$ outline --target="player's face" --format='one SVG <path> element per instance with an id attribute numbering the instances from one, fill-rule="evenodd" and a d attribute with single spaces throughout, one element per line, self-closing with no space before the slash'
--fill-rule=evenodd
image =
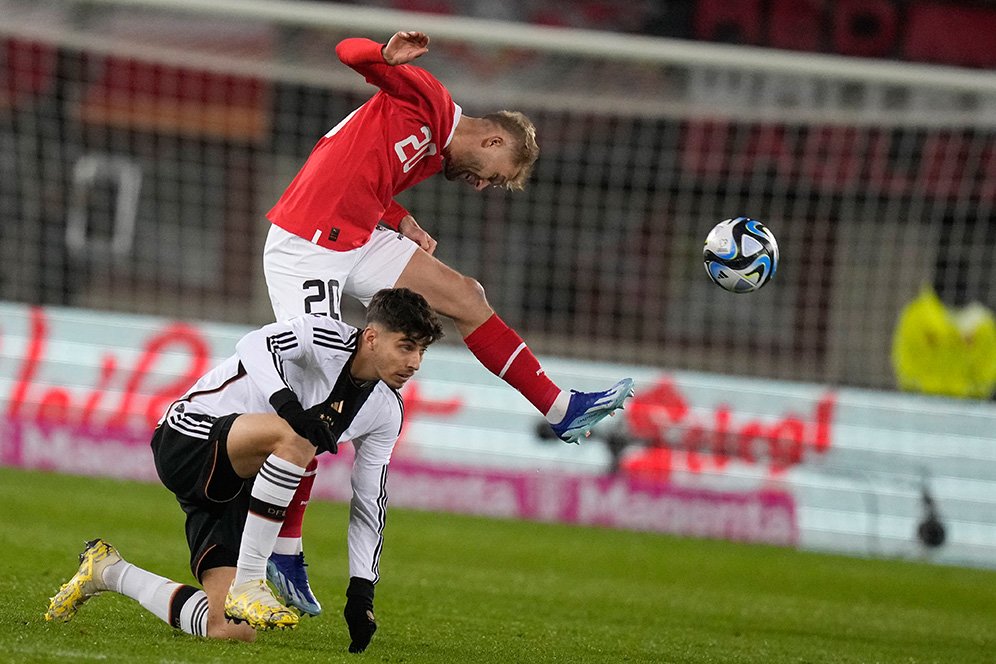
<path id="1" fill-rule="evenodd" d="M 444 175 L 448 180 L 464 182 L 481 192 L 488 187 L 500 187 L 510 180 L 514 179 L 518 173 L 519 169 L 507 144 L 503 144 L 499 146 L 479 147 L 464 154 L 449 154 L 444 163 Z"/>
<path id="2" fill-rule="evenodd" d="M 376 377 L 394 389 L 399 389 L 411 378 L 420 367 L 426 346 L 411 339 L 401 332 L 392 332 L 380 329 L 374 342 L 372 359 Z"/>

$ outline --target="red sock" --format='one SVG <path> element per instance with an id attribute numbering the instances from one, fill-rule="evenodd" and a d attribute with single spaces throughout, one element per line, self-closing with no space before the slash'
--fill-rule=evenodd
<path id="1" fill-rule="evenodd" d="M 308 504 L 314 482 L 318 463 L 317 458 L 313 458 L 307 466 L 306 470 L 290 503 L 287 508 L 285 519 L 277 537 L 288 538 L 301 538 L 304 514 Z"/>
<path id="2" fill-rule="evenodd" d="M 486 368 L 517 390 L 545 416 L 561 391 L 544 373 L 538 361 L 519 335 L 494 314 L 464 339 L 468 348 Z"/>

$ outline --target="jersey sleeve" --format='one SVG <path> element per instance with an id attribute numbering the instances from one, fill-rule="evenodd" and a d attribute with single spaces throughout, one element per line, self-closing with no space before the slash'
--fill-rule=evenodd
<path id="1" fill-rule="evenodd" d="M 446 90 L 439 81 L 426 70 L 411 64 L 389 65 L 384 61 L 381 49 L 384 46 L 366 38 L 350 38 L 342 41 L 336 46 L 336 54 L 342 62 L 364 76 L 367 81 L 393 97 L 415 102 L 442 98 Z"/>
<path id="2" fill-rule="evenodd" d="M 353 441 L 356 452 L 351 475 L 352 494 L 348 530 L 348 547 L 350 575 L 376 582 L 379 578 L 379 562 L 383 544 L 383 532 L 386 516 L 387 499 L 386 486 L 389 460 L 401 428 L 401 401 L 387 412 L 391 415 L 384 418 L 381 426 L 371 433 Z"/>
<path id="3" fill-rule="evenodd" d="M 283 389 L 292 389 L 285 377 L 285 363 L 302 361 L 313 353 L 310 316 L 301 316 L 282 323 L 272 323 L 247 334 L 236 344 L 236 353 L 247 374 L 262 394 L 268 397 Z"/>
<path id="4" fill-rule="evenodd" d="M 395 230 L 399 230 L 400 222 L 404 217 L 410 214 L 408 210 L 393 200 L 383 214 L 382 220 L 384 224 Z"/>

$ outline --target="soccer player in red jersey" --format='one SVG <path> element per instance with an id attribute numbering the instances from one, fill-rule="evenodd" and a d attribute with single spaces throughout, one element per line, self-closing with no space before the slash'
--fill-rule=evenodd
<path id="1" fill-rule="evenodd" d="M 550 423 L 557 435 L 566 442 L 577 442 L 597 422 L 617 409 L 632 392 L 632 379 L 624 379 L 603 392 L 564 391 L 551 381 L 523 340 L 491 309 L 481 285 L 433 257 L 436 242 L 394 198 L 398 193 L 441 171 L 448 180 L 465 183 L 480 191 L 490 187 L 522 189 L 539 154 L 534 126 L 522 113 L 502 111 L 479 117 L 466 116 L 434 75 L 409 63 L 428 52 L 429 36 L 420 32 L 396 32 L 385 45 L 361 38 L 345 39 L 335 49 L 340 60 L 366 78 L 378 91 L 319 140 L 302 168 L 267 215 L 272 223 L 263 255 L 266 281 L 277 321 L 312 312 L 339 318 L 341 294 L 350 295 L 366 305 L 373 294 L 385 287 L 405 287 L 423 295 L 434 310 L 452 319 L 470 351 L 488 369 L 521 393 Z M 311 465 L 290 507 L 267 572 L 287 603 L 312 616 L 322 611 L 308 584 L 301 545 L 301 523 L 315 472 Z"/>

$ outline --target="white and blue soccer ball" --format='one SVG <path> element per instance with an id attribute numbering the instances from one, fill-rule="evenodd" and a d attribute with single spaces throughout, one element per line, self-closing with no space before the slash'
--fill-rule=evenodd
<path id="1" fill-rule="evenodd" d="M 747 217 L 737 217 L 722 221 L 712 229 L 705 240 L 704 253 L 704 265 L 712 281 L 724 289 L 734 293 L 746 293 L 758 290 L 771 280 L 778 268 L 779 254 L 776 240 L 771 231 L 758 221 Z"/>

